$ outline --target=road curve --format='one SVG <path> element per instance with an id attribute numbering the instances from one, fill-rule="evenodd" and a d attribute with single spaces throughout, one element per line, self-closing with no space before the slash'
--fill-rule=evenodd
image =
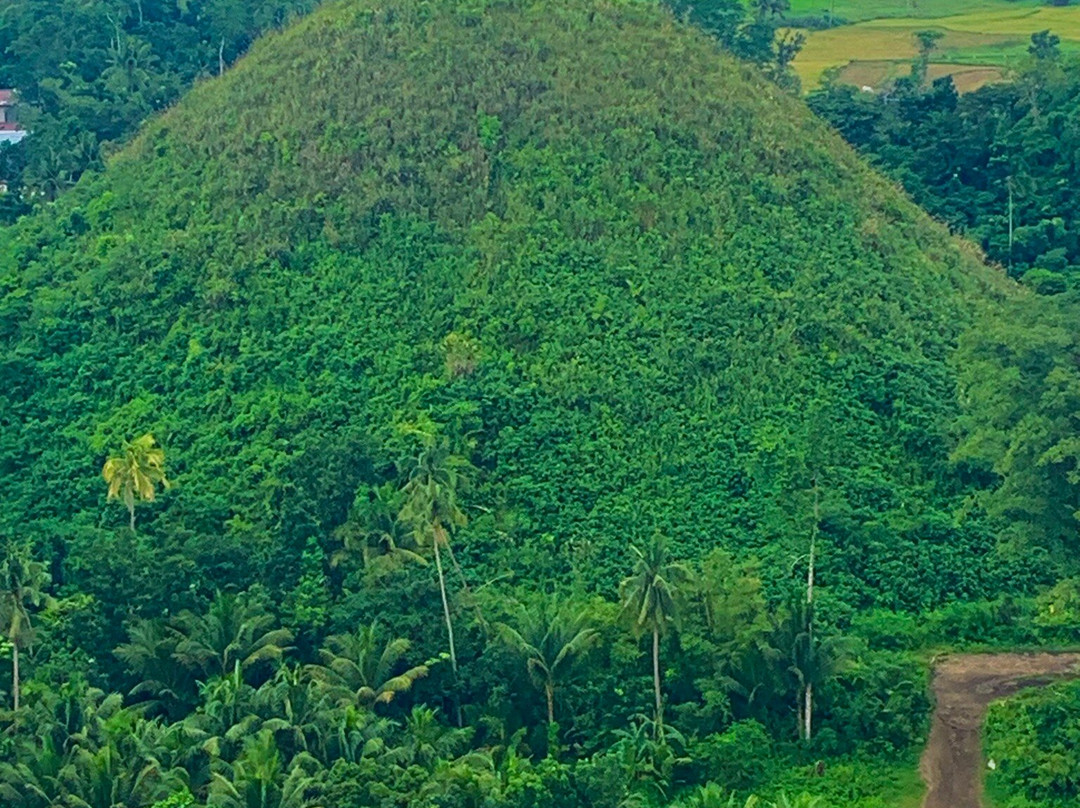
<path id="1" fill-rule="evenodd" d="M 1080 653 L 1059 654 L 1045 653 L 961 654 L 947 657 L 935 665 L 933 683 L 936 704 L 930 737 L 920 762 L 920 770 L 928 790 L 922 808 L 981 808 L 984 770 L 981 729 L 990 703 L 1029 687 L 1044 685 L 1058 679 L 1080 677 Z"/>

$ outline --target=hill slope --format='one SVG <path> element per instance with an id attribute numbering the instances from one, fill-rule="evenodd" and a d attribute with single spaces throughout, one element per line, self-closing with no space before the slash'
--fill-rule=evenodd
<path id="1" fill-rule="evenodd" d="M 329 4 L 297 26 L 263 41 L 225 78 L 202 84 L 113 161 L 42 215 L 23 222 L 0 249 L 0 521 L 56 540 L 84 591 L 126 585 L 136 608 L 168 605 L 186 589 L 261 578 L 279 592 L 294 586 L 301 551 L 312 536 L 329 549 L 359 487 L 386 479 L 412 425 L 433 420 L 469 450 L 481 473 L 465 500 L 472 519 L 457 539 L 472 575 L 509 569 L 536 579 L 565 574 L 573 562 L 587 583 L 609 589 L 624 571 L 627 538 L 655 524 L 690 555 L 719 544 L 769 559 L 767 577 L 785 579 L 805 540 L 812 482 L 816 477 L 826 514 L 821 580 L 848 608 L 879 604 L 919 607 L 995 590 L 1003 578 L 987 526 L 957 509 L 971 483 L 949 464 L 947 430 L 956 397 L 950 350 L 980 303 L 996 294 L 991 273 L 860 161 L 796 101 L 718 53 L 710 42 L 649 5 L 561 0 L 477 3 L 348 0 Z M 127 515 L 105 503 L 100 463 L 120 442 L 151 429 L 164 445 L 175 486 L 157 505 L 141 509 L 139 540 L 121 538 Z"/>

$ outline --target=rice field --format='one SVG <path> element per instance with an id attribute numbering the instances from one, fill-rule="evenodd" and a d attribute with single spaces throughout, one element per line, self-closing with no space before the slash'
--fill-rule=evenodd
<path id="1" fill-rule="evenodd" d="M 807 90 L 817 87 L 826 71 L 836 70 L 841 79 L 872 87 L 906 72 L 917 53 L 914 32 L 930 28 L 944 33 L 934 59 L 933 75 L 955 74 L 962 90 L 972 89 L 992 80 L 1002 80 L 1014 64 L 1025 58 L 1031 34 L 1048 29 L 1060 37 L 1065 50 L 1080 51 L 1080 6 L 1048 7 L 1034 0 L 915 0 L 903 0 L 834 0 L 834 14 L 852 23 L 827 30 L 806 31 L 807 43 L 793 65 Z M 792 0 L 792 17 L 827 12 L 828 0 Z"/>
<path id="2" fill-rule="evenodd" d="M 1006 9 L 1032 9 L 1042 6 L 1041 0 L 830 0 L 791 0 L 791 16 L 824 16 L 830 13 L 851 23 L 884 18 L 915 18 L 926 19 L 976 13 L 994 12 Z"/>

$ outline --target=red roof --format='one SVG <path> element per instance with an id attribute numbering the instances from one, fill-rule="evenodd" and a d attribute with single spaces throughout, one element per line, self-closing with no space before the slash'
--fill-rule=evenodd
<path id="1" fill-rule="evenodd" d="M 14 95 L 13 90 L 7 89 L 0 89 L 0 105 L 12 105 L 14 102 Z"/>

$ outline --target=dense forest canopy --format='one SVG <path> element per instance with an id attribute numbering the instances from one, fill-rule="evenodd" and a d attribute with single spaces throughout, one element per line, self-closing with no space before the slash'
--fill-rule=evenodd
<path id="1" fill-rule="evenodd" d="M 259 34 L 278 28 L 315 7 L 318 0 L 105 0 L 91 4 L 74 0 L 10 0 L 0 14 L 0 87 L 18 91 L 20 122 L 34 135 L 16 146 L 0 147 L 0 179 L 9 191 L 0 197 L 0 224 L 8 223 L 71 187 L 85 170 L 100 170 L 107 155 L 124 144 L 149 117 L 173 103 L 195 80 L 219 74 L 250 46 Z M 734 54 L 764 66 L 778 81 L 794 87 L 789 64 L 794 54 L 789 45 L 774 41 L 787 3 L 760 3 L 749 9 L 739 0 L 716 0 L 691 4 L 678 0 L 665 1 L 672 10 L 707 29 Z"/>
<path id="2" fill-rule="evenodd" d="M 1076 157 L 1080 133 L 1075 123 L 1080 94 L 1080 60 L 1061 54 L 1059 38 L 1047 31 L 1032 36 L 1029 61 L 1011 81 L 993 84 L 960 96 L 948 77 L 929 82 L 918 68 L 886 93 L 874 94 L 836 83 L 810 97 L 811 107 L 838 128 L 849 142 L 899 181 L 918 203 L 935 216 L 979 243 L 993 260 L 1040 292 L 1056 293 L 1075 286 L 1080 260 L 1080 203 L 1075 192 L 1080 175 Z"/>
<path id="3" fill-rule="evenodd" d="M 260 33 L 282 25 L 314 7 L 318 0 L 103 0 L 91 3 L 75 0 L 6 0 L 0 12 L 0 87 L 18 90 L 21 123 L 35 135 L 15 147 L 0 148 L 0 179 L 9 185 L 9 193 L 0 198 L 0 224 L 26 211 L 34 200 L 51 199 L 75 183 L 85 169 L 99 169 L 108 150 L 125 141 L 148 117 L 172 103 L 198 78 L 217 74 L 238 57 Z"/>
<path id="4" fill-rule="evenodd" d="M 1068 295 L 1046 301 L 1015 286 L 879 176 L 777 81 L 719 51 L 717 42 L 658 4 L 573 0 L 486 2 L 337 0 L 258 42 L 233 68 L 195 88 L 65 194 L 0 233 L 0 531 L 5 539 L 0 610 L 6 641 L 0 797 L 21 808 L 53 806 L 473 807 L 727 805 L 731 792 L 765 791 L 780 804 L 877 807 L 925 732 L 928 705 L 919 648 L 967 642 L 1062 642 L 1070 626 L 1044 620 L 1034 593 L 1074 570 L 1073 336 Z M 816 791 L 826 802 L 781 798 L 783 789 Z M 731 28 L 741 38 L 766 8 Z"/>

